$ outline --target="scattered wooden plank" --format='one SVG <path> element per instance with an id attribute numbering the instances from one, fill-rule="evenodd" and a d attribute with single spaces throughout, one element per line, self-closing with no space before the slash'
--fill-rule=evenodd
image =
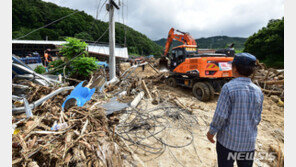
<path id="1" fill-rule="evenodd" d="M 142 83 L 142 86 L 146 93 L 149 99 L 152 99 L 152 97 L 149 90 L 146 85 L 145 81 L 143 79 L 141 83 Z"/>
<path id="2" fill-rule="evenodd" d="M 284 84 L 284 80 L 276 80 L 272 81 L 266 81 L 263 83 L 269 85 L 276 84 L 283 85 Z"/>
<path id="3" fill-rule="evenodd" d="M 14 160 L 12 160 L 12 165 L 16 164 L 22 161 L 22 158 L 18 158 Z"/>
<path id="4" fill-rule="evenodd" d="M 134 99 L 131 103 L 130 105 L 132 105 L 130 106 L 135 108 L 139 103 L 144 96 L 145 94 L 142 90 Z"/>
<path id="5" fill-rule="evenodd" d="M 172 99 L 175 103 L 176 104 L 180 107 L 190 112 L 191 113 L 193 113 L 193 110 L 191 108 L 187 107 L 184 105 L 182 103 L 176 96 L 174 99 Z"/>
<path id="6" fill-rule="evenodd" d="M 265 93 L 267 93 L 271 95 L 281 95 L 283 91 L 275 91 L 263 89 L 261 90 Z"/>

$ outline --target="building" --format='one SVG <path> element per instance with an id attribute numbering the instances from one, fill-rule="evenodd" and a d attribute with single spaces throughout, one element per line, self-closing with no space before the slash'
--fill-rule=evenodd
<path id="1" fill-rule="evenodd" d="M 54 41 L 34 40 L 12 40 L 12 53 L 20 57 L 23 57 L 33 52 L 37 52 L 41 55 L 43 56 L 45 50 L 50 49 L 53 51 L 59 51 L 62 46 L 62 45 L 66 43 L 66 41 Z M 88 50 L 89 56 L 95 57 L 100 61 L 109 61 L 109 46 L 106 44 L 96 44 L 88 43 L 87 52 Z M 122 47 L 118 45 L 116 45 L 115 50 L 115 56 L 117 61 L 127 60 L 128 58 L 128 52 L 127 47 Z"/>

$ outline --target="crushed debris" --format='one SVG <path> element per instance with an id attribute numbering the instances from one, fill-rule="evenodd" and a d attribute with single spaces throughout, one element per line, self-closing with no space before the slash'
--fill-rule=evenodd
<path id="1" fill-rule="evenodd" d="M 284 100 L 284 70 L 279 70 L 271 68 L 267 68 L 263 63 L 261 63 L 257 60 L 256 65 L 257 63 L 257 67 L 254 73 L 251 77 L 252 81 L 257 85 L 261 87 L 263 93 L 264 93 L 268 96 L 275 95 L 278 97 L 276 101 L 278 102 L 275 102 L 280 104 L 281 106 Z"/>
<path id="2" fill-rule="evenodd" d="M 207 142 L 205 135 L 213 113 L 216 102 L 205 103 L 197 100 L 190 91 L 183 88 L 172 88 L 164 84 L 167 73 L 161 72 L 154 68 L 153 62 L 131 66 L 127 63 L 122 63 L 121 76 L 113 82 L 106 82 L 106 73 L 101 71 L 93 75 L 89 82 L 85 82 L 86 88 L 96 89 L 90 100 L 86 100 L 84 106 L 72 105 L 63 109 L 62 105 L 79 82 L 74 81 L 76 85 L 72 86 L 65 77 L 60 78 L 61 82 L 51 85 L 44 85 L 31 79 L 13 78 L 13 99 L 12 160 L 13 166 L 102 166 L 106 167 L 117 166 L 171 166 L 177 163 L 183 166 L 194 166 L 201 164 L 208 166 L 215 164 L 214 146 Z M 269 96 L 268 102 L 265 106 L 259 131 L 268 127 L 271 131 L 264 131 L 264 137 L 259 133 L 259 144 L 264 145 L 258 149 L 263 149 L 268 151 L 276 149 L 278 159 L 274 162 L 265 164 L 283 164 L 283 154 L 280 149 L 270 146 L 270 142 L 264 141 L 268 135 L 277 136 L 276 141 L 283 144 L 283 126 L 281 121 L 282 113 L 277 110 L 282 110 L 279 104 L 284 95 L 264 92 Z M 283 91 L 283 85 L 279 84 L 284 72 L 275 72 L 269 69 L 259 68 L 252 78 L 262 89 L 272 91 Z M 278 123 L 272 129 L 268 123 L 271 117 L 266 110 L 266 106 L 273 106 L 270 110 L 277 113 Z M 143 72 L 139 66 L 147 66 Z M 187 160 L 182 159 L 185 155 Z M 264 163 L 260 161 L 255 164 Z M 277 84 L 268 84 L 272 82 Z"/>

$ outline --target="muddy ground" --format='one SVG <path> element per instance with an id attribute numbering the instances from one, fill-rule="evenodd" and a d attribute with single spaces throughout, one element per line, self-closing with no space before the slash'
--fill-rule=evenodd
<path id="1" fill-rule="evenodd" d="M 198 126 L 197 124 L 193 131 L 193 143 L 183 148 L 167 148 L 163 154 L 157 156 L 149 154 L 144 154 L 135 152 L 144 163 L 147 166 L 170 167 L 184 166 L 188 167 L 195 166 L 202 166 L 212 167 L 217 166 L 215 144 L 210 143 L 207 139 L 206 135 L 216 107 L 218 96 L 217 94 L 214 100 L 205 103 L 198 100 L 194 97 L 190 89 L 181 87 L 173 88 L 163 83 L 160 84 L 156 85 L 159 92 L 162 96 L 177 96 L 182 103 L 186 106 L 191 106 L 193 113 L 196 117 L 198 121 Z M 253 166 L 267 167 L 268 166 L 277 166 L 277 156 L 275 160 L 271 160 L 272 156 L 267 153 L 274 149 L 279 152 L 283 152 L 284 146 L 284 108 L 279 106 L 269 97 L 265 96 L 262 114 L 262 119 L 258 128 L 258 134 L 256 146 L 256 159 Z M 186 132 L 179 129 L 175 132 L 173 128 L 166 132 L 169 136 L 169 140 L 171 143 L 176 145 L 188 142 L 189 137 L 186 136 Z M 143 73 L 142 68 L 137 69 L 135 75 L 138 77 L 144 77 L 158 75 L 148 65 Z M 121 65 L 123 70 L 129 67 L 128 62 Z M 152 103 L 150 107 L 153 107 Z"/>

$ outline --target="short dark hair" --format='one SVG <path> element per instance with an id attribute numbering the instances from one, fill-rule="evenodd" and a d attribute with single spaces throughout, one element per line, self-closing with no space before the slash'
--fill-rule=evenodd
<path id="1" fill-rule="evenodd" d="M 254 71 L 255 70 L 255 66 L 248 66 L 240 64 L 232 64 L 233 67 L 237 67 L 236 68 L 239 74 L 247 77 L 251 75 Z"/>

